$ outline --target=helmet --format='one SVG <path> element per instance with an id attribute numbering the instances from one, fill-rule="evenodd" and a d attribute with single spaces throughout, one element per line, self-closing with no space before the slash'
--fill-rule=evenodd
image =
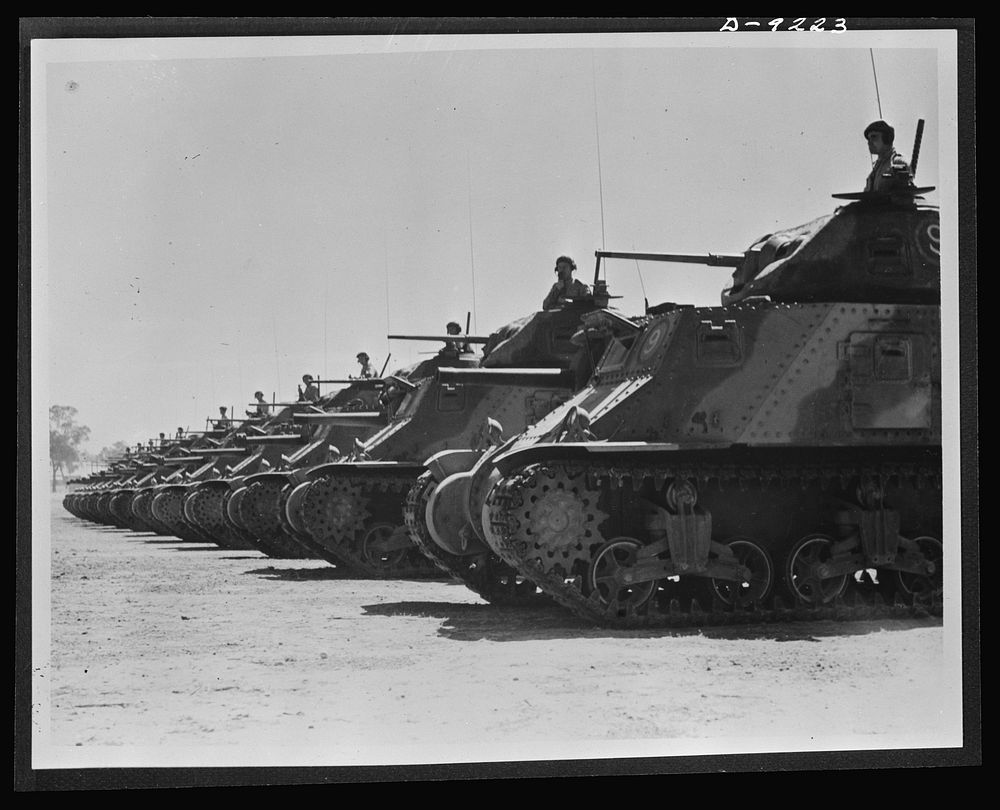
<path id="1" fill-rule="evenodd" d="M 894 128 L 881 119 L 868 125 L 864 131 L 864 136 L 866 140 L 871 132 L 878 132 L 882 133 L 884 143 L 891 145 L 894 141 Z"/>
<path id="2" fill-rule="evenodd" d="M 560 256 L 556 260 L 556 271 L 558 271 L 558 265 L 561 263 L 568 263 L 571 267 L 573 271 L 577 271 L 577 266 L 574 260 L 570 257 L 564 255 Z"/>

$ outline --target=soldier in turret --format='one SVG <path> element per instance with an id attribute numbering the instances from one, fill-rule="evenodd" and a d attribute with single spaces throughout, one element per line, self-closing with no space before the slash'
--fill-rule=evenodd
<path id="1" fill-rule="evenodd" d="M 313 376 L 309 374 L 304 374 L 301 381 L 305 384 L 305 389 L 300 385 L 298 388 L 298 398 L 300 402 L 317 402 L 320 398 L 319 386 L 315 384 Z"/>
<path id="2" fill-rule="evenodd" d="M 907 188 L 912 184 L 912 173 L 908 164 L 894 149 L 894 128 L 885 122 L 880 120 L 870 124 L 864 131 L 870 153 L 876 156 L 876 161 L 866 181 L 865 192 L 889 192 Z"/>
<path id="3" fill-rule="evenodd" d="M 550 310 L 560 308 L 570 301 L 574 301 L 590 296 L 590 290 L 588 286 L 571 276 L 577 267 L 573 259 L 567 256 L 561 256 L 556 259 L 555 271 L 558 275 L 558 279 L 545 298 L 542 305 L 542 310 Z"/>
<path id="4" fill-rule="evenodd" d="M 469 344 L 463 341 L 455 340 L 450 340 L 445 342 L 445 346 L 440 350 L 440 354 L 455 354 L 469 352 L 470 350 Z M 461 335 L 462 329 L 460 324 L 454 321 L 450 321 L 446 326 L 446 333 L 449 335 Z"/>
<path id="5" fill-rule="evenodd" d="M 247 415 L 251 417 L 261 417 L 265 418 L 269 416 L 269 405 L 264 398 L 264 395 L 262 391 L 256 391 L 254 395 L 256 403 L 255 410 L 251 411 L 250 410 L 246 411 Z"/>
<path id="6" fill-rule="evenodd" d="M 360 366 L 360 371 L 357 377 L 353 379 L 369 379 L 375 377 L 376 373 L 370 361 L 370 359 L 367 353 L 362 351 L 357 354 L 356 358 Z"/>
<path id="7" fill-rule="evenodd" d="M 220 417 L 214 421 L 217 429 L 224 430 L 229 428 L 231 424 L 231 421 L 227 414 L 227 406 L 220 406 L 219 409 Z"/>

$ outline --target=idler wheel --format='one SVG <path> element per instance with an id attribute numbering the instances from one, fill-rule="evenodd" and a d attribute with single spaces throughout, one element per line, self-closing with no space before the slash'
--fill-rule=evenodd
<path id="1" fill-rule="evenodd" d="M 771 592 L 774 582 L 774 567 L 770 555 L 763 547 L 751 539 L 737 536 L 726 543 L 740 565 L 747 569 L 749 575 L 747 580 L 740 582 L 729 580 L 711 578 L 710 583 L 714 594 L 726 605 L 746 606 L 756 603 L 762 603 Z"/>
<path id="2" fill-rule="evenodd" d="M 834 541 L 829 536 L 822 534 L 809 534 L 797 541 L 788 555 L 785 573 L 786 581 L 792 597 L 808 605 L 813 606 L 830 603 L 843 594 L 847 587 L 849 578 L 847 574 L 832 576 L 827 573 L 826 569 L 832 558 L 831 551 Z"/>

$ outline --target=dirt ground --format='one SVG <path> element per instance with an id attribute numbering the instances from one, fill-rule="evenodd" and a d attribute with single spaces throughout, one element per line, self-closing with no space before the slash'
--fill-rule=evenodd
<path id="1" fill-rule="evenodd" d="M 443 581 L 375 581 L 354 579 L 323 561 L 273 560 L 261 554 L 96 526 L 63 511 L 60 492 L 52 497 L 50 554 L 37 538 L 36 564 L 52 595 L 36 586 L 33 767 L 249 766 L 493 762 L 698 754 L 940 747 L 961 745 L 960 688 L 947 619 L 775 625 L 700 630 L 610 631 L 585 624 L 557 607 L 527 610 L 492 607 L 461 585 Z"/>

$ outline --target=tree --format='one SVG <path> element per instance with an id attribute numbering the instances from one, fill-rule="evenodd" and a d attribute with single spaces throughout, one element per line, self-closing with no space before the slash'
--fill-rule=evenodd
<path id="1" fill-rule="evenodd" d="M 117 441 L 110 446 L 102 448 L 96 459 L 100 464 L 105 465 L 114 460 L 120 459 L 125 456 L 130 447 L 128 443 L 124 441 Z"/>
<path id="2" fill-rule="evenodd" d="M 50 444 L 50 461 L 52 468 L 52 490 L 56 491 L 56 476 L 58 471 L 65 481 L 66 474 L 73 471 L 80 459 L 80 445 L 89 437 L 90 431 L 89 427 L 76 424 L 77 410 L 71 406 L 51 405 L 49 411 Z"/>

